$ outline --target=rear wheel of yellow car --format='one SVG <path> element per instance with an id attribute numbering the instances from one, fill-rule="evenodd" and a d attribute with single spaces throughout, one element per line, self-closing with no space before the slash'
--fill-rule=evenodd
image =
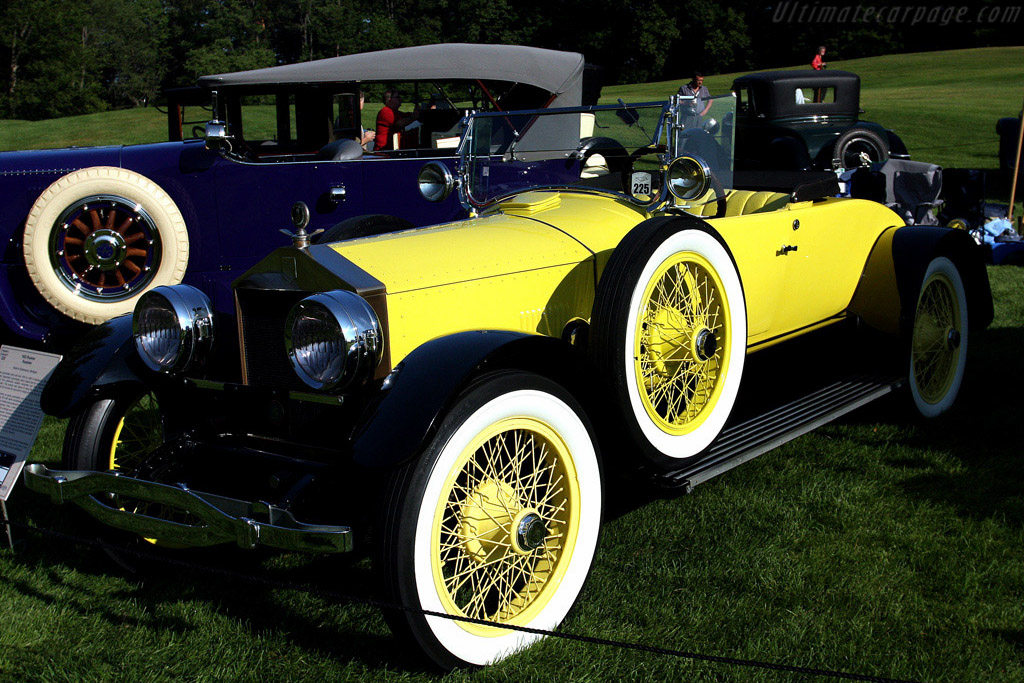
<path id="1" fill-rule="evenodd" d="M 174 201 L 158 184 L 135 172 L 115 167 L 90 167 L 65 175 L 53 183 L 36 199 L 25 221 L 23 253 L 30 278 L 45 300 L 64 315 L 86 323 L 99 324 L 110 318 L 132 311 L 139 296 L 153 287 L 180 283 L 185 273 L 189 254 L 189 239 L 184 219 Z"/>
<path id="2" fill-rule="evenodd" d="M 935 417 L 951 408 L 957 397 L 962 380 L 966 361 L 968 340 L 966 295 L 962 279 L 956 265 L 947 257 L 939 257 L 932 260 L 925 273 L 917 300 L 911 340 L 909 376 L 910 391 L 917 409 L 924 417 Z"/>
<path id="3" fill-rule="evenodd" d="M 587 578 L 596 547 L 602 510 L 601 474 L 591 429 L 580 406 L 562 387 L 541 377 L 519 372 L 491 375 L 461 396 L 421 458 L 396 472 L 389 489 L 379 556 L 386 599 L 409 607 L 475 620 L 460 621 L 408 612 L 387 612 L 393 630 L 413 641 L 437 666 L 447 669 L 466 664 L 480 665 L 494 662 L 536 641 L 541 635 L 501 628 L 501 624 L 547 630 L 557 627 L 573 604 Z"/>
<path id="4" fill-rule="evenodd" d="M 613 253 L 599 283 L 591 326 L 591 352 L 598 367 L 605 370 L 628 431 L 652 464 L 663 467 L 679 466 L 680 460 L 702 454 L 721 432 L 736 400 L 746 352 L 746 314 L 742 287 L 736 267 L 726 247 L 700 221 L 683 218 L 658 218 L 645 222 L 629 233 Z"/>

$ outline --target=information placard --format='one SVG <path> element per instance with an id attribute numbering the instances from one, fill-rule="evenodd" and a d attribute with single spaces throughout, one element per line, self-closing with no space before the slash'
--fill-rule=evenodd
<path id="1" fill-rule="evenodd" d="M 61 359 L 60 355 L 4 345 L 0 349 L 0 501 L 6 501 L 21 471 L 34 443 L 44 417 L 40 404 L 40 396 L 46 380 Z"/>

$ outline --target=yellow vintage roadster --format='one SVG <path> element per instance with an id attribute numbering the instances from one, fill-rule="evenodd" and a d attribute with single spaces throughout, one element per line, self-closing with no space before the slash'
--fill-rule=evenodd
<path id="1" fill-rule="evenodd" d="M 744 188 L 732 165 L 732 96 L 718 99 L 703 120 L 682 97 L 663 103 L 476 115 L 466 121 L 459 178 L 428 160 L 418 178 L 423 197 L 440 199 L 455 191 L 474 216 L 454 223 L 395 232 L 385 219 L 339 225 L 325 244 L 305 232 L 309 212 L 297 204 L 292 245 L 280 248 L 235 282 L 236 319 L 216 315 L 205 296 L 189 286 L 160 287 L 143 296 L 133 315 L 109 321 L 64 359 L 43 393 L 44 409 L 70 419 L 61 471 L 36 464 L 27 468 L 27 484 L 58 502 L 74 502 L 105 524 L 166 545 L 202 546 L 224 543 L 314 552 L 365 551 L 374 555 L 383 590 L 391 625 L 442 667 L 493 662 L 529 644 L 560 623 L 577 598 L 591 567 L 601 523 L 606 472 L 627 470 L 683 491 L 873 399 L 900 389 L 924 416 L 935 416 L 951 408 L 963 378 L 970 330 L 986 326 L 993 315 L 987 276 L 972 240 L 962 231 L 908 226 L 884 205 L 838 197 L 834 176 L 816 176 L 783 192 Z M 580 166 L 580 182 L 562 187 L 518 187 L 501 166 L 503 158 Z M 790 367 L 770 385 L 751 379 L 756 359 L 812 338 L 826 369 Z M 581 125 L 618 142 L 583 160 L 576 153 Z M 858 341 L 850 354 L 821 334 L 838 329 Z M 810 375 L 806 390 L 792 391 L 797 375 Z"/>

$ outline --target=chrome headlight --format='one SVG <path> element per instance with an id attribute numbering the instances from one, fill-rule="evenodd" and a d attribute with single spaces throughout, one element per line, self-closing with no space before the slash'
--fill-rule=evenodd
<path id="1" fill-rule="evenodd" d="M 429 201 L 436 202 L 442 201 L 449 196 L 455 185 L 454 177 L 448 167 L 439 162 L 432 161 L 425 164 L 421 169 L 418 175 L 418 184 L 421 195 Z"/>
<path id="2" fill-rule="evenodd" d="M 700 198 L 707 192 L 710 182 L 710 169 L 707 163 L 698 157 L 692 156 L 680 156 L 672 161 L 667 172 L 669 189 L 672 195 L 683 201 L 691 201 Z"/>
<path id="3" fill-rule="evenodd" d="M 333 390 L 368 379 L 382 359 L 383 342 L 380 324 L 375 312 L 363 298 L 350 291 L 336 290 L 307 297 L 294 306 L 288 316 L 285 326 L 285 346 L 295 372 L 309 386 L 318 390 Z"/>
<path id="4" fill-rule="evenodd" d="M 209 298 L 196 288 L 187 285 L 158 286 L 141 296 L 134 310 L 132 325 L 135 345 L 138 355 L 150 370 L 172 374 L 183 372 L 208 357 L 213 345 L 213 310 Z"/>

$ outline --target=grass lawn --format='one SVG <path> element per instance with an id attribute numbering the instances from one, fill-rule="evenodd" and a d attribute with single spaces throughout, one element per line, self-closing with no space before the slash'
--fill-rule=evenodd
<path id="1" fill-rule="evenodd" d="M 873 405 L 696 488 L 689 497 L 658 498 L 635 488 L 612 487 L 609 516 L 591 578 L 563 631 L 716 655 L 929 681 L 1018 681 L 1024 679 L 1024 474 L 1020 458 L 1019 388 L 1024 382 L 1024 365 L 1013 357 L 1024 347 L 1024 284 L 1019 267 L 994 267 L 989 270 L 997 306 L 995 324 L 972 340 L 969 374 L 957 409 L 937 422 L 908 421 L 898 398 Z M 395 645 L 376 609 L 173 567 L 131 575 L 120 570 L 99 551 L 16 531 L 17 553 L 0 552 L 0 680 L 433 680 Z M 550 639 L 487 670 L 453 672 L 449 680 L 792 680 L 792 676 Z M 317 585 L 326 590 L 368 594 L 374 578 L 368 565 L 290 555 L 254 555 L 233 551 L 200 559 L 222 570 Z M 81 533 L 72 511 L 49 508 L 27 490 L 18 489 L 9 505 L 14 520 Z M 56 462 L 63 430 L 60 421 L 48 420 L 33 457 Z"/>
<path id="2" fill-rule="evenodd" d="M 609 515 L 589 583 L 561 631 L 722 656 L 926 681 L 1024 681 L 1024 476 L 1020 390 L 1024 383 L 1024 270 L 1005 266 L 989 268 L 996 308 L 993 326 L 971 339 L 968 373 L 958 407 L 938 421 L 909 420 L 898 397 L 879 402 L 696 488 L 692 496 L 662 498 L 632 487 L 610 485 Z M 215 553 L 196 559 L 223 572 L 209 575 L 174 566 L 129 574 L 93 548 L 15 530 L 17 552 L 0 551 L 0 681 L 234 681 L 435 680 L 395 644 L 377 610 L 296 591 L 242 582 L 232 572 L 316 585 L 325 590 L 368 595 L 374 578 L 369 564 L 285 554 Z M 868 59 L 832 64 L 862 74 L 866 117 L 893 127 L 906 139 L 914 157 L 953 166 L 995 167 L 995 118 L 1018 112 L 1024 88 L 1024 47 Z M 455 681 L 555 680 L 790 681 L 796 676 L 550 639 L 489 669 L 457 671 L 444 678 Z M 163 120 L 152 111 L 138 110 L 62 120 L 59 127 L 93 131 L 88 141 L 125 142 L 127 133 L 145 136 L 143 117 L 152 117 L 153 140 L 162 136 Z M 86 534 L 75 512 L 52 507 L 20 486 L 7 506 L 15 522 Z M 0 122 L 0 148 L 53 145 L 55 122 Z M 58 462 L 64 424 L 48 417 L 32 458 Z M 678 82 L 605 89 L 606 98 L 654 99 L 674 92 Z M 727 90 L 732 75 L 709 78 L 712 93 Z M 957 94 L 966 81 L 978 94 L 967 101 Z"/>
<path id="3" fill-rule="evenodd" d="M 829 69 L 856 72 L 861 78 L 861 108 L 866 111 L 861 117 L 897 131 L 906 144 L 913 159 L 935 163 L 945 167 L 976 168 L 998 168 L 998 137 L 995 132 L 996 121 L 1001 117 L 1016 116 L 1024 104 L 1024 47 L 1001 47 L 899 55 L 830 62 Z M 617 98 L 662 99 L 673 93 L 691 77 L 681 73 L 679 80 L 635 85 L 605 87 L 602 93 L 602 102 L 614 103 Z M 725 74 L 706 77 L 705 84 L 713 95 L 727 93 L 734 78 L 743 74 Z M 804 68 L 798 65 L 786 68 Z"/>

